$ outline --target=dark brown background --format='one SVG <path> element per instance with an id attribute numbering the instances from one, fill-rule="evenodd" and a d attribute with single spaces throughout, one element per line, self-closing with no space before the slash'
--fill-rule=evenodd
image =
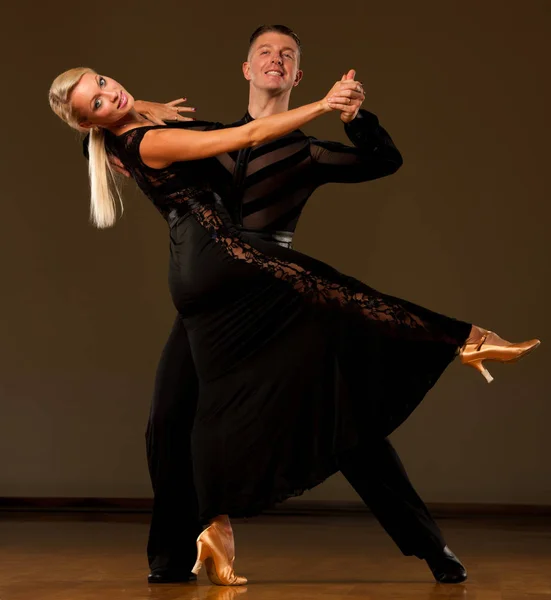
<path id="1" fill-rule="evenodd" d="M 318 191 L 308 205 L 296 237 L 296 247 L 326 261 L 377 288 L 499 331 L 511 340 L 540 336 L 545 343 L 534 356 L 514 367 L 494 366 L 495 383 L 489 386 L 475 372 L 454 364 L 415 414 L 394 437 L 416 484 L 429 502 L 551 503 L 551 395 L 549 391 L 549 169 L 549 75 L 551 4 L 545 0 L 467 2 L 447 0 L 402 1 L 293 2 L 280 9 L 266 2 L 80 2 L 61 0 L 55 3 L 16 2 L 4 11 L 2 47 L 2 217 L 0 221 L 2 287 L 0 361 L 0 496 L 150 496 L 143 437 L 156 363 L 174 316 L 166 285 L 167 239 L 164 223 L 147 201 L 128 184 L 124 219 L 112 230 L 100 232 L 88 225 L 88 185 L 77 137 L 50 113 L 46 98 L 50 82 L 62 69 L 85 64 L 117 78 L 138 97 L 165 101 L 186 94 L 202 118 L 232 121 L 246 110 L 247 87 L 240 70 L 250 32 L 261 23 L 282 22 L 294 27 L 304 40 L 304 80 L 293 96 L 294 105 L 319 98 L 346 69 L 355 67 L 369 94 L 365 106 L 378 114 L 404 155 L 405 165 L 394 177 L 356 186 L 330 185 Z M 307 497 L 350 501 L 354 494 L 338 475 Z M 339 119 L 331 114 L 305 128 L 318 137 L 345 141 Z"/>

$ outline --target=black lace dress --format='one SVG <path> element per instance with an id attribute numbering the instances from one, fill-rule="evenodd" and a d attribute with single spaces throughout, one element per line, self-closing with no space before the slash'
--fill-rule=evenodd
<path id="1" fill-rule="evenodd" d="M 214 159 L 176 163 L 164 169 L 151 169 L 141 161 L 139 147 L 144 135 L 153 127 L 141 127 L 107 140 L 138 184 L 170 224 L 171 256 L 170 290 L 175 305 L 185 324 L 199 381 L 199 398 L 191 438 L 194 475 L 202 520 L 221 514 L 251 516 L 276 503 L 313 487 L 338 470 L 339 456 L 369 436 L 387 436 L 409 416 L 457 353 L 470 332 L 470 325 L 381 293 L 319 261 L 298 252 L 265 241 L 236 228 L 210 184 Z"/>

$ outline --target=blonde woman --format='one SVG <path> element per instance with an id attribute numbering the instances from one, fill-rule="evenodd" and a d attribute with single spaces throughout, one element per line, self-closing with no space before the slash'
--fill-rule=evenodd
<path id="1" fill-rule="evenodd" d="M 209 183 L 210 158 L 219 154 L 269 142 L 332 110 L 342 110 L 360 90 L 354 80 L 338 81 L 321 101 L 229 129 L 193 131 L 178 124 L 167 127 L 152 125 L 133 109 L 133 96 L 113 79 L 81 67 L 61 74 L 50 87 L 50 107 L 67 123 L 80 131 L 90 130 L 91 217 L 98 227 L 112 226 L 116 220 L 116 192 L 111 185 L 107 150 L 114 153 L 168 222 L 171 242 L 171 294 L 187 330 L 200 385 L 198 403 L 191 439 L 194 472 L 201 518 L 209 526 L 199 535 L 196 573 L 204 562 L 210 581 L 223 585 L 243 585 L 247 579 L 235 575 L 233 540 L 228 516 L 253 516 L 271 505 L 313 487 L 338 470 L 339 458 L 367 439 L 387 436 L 409 416 L 458 352 L 463 363 L 474 367 L 491 380 L 483 361 L 511 362 L 539 346 L 538 339 L 514 345 L 489 331 L 381 293 L 327 265 L 295 251 L 266 242 L 236 229 Z"/>

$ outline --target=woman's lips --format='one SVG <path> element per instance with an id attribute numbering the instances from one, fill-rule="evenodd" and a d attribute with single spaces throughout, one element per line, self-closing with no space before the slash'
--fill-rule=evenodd
<path id="1" fill-rule="evenodd" d="M 128 101 L 128 99 L 127 95 L 123 92 L 121 90 L 121 96 L 118 109 L 119 108 L 120 109 L 124 108 Z"/>

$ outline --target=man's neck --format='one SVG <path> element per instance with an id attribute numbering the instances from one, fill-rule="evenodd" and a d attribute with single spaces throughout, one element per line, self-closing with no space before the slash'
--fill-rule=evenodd
<path id="1" fill-rule="evenodd" d="M 269 116 L 289 110 L 290 95 L 291 91 L 276 95 L 270 94 L 263 90 L 254 89 L 251 85 L 249 96 L 249 100 L 248 111 L 253 119 Z"/>

